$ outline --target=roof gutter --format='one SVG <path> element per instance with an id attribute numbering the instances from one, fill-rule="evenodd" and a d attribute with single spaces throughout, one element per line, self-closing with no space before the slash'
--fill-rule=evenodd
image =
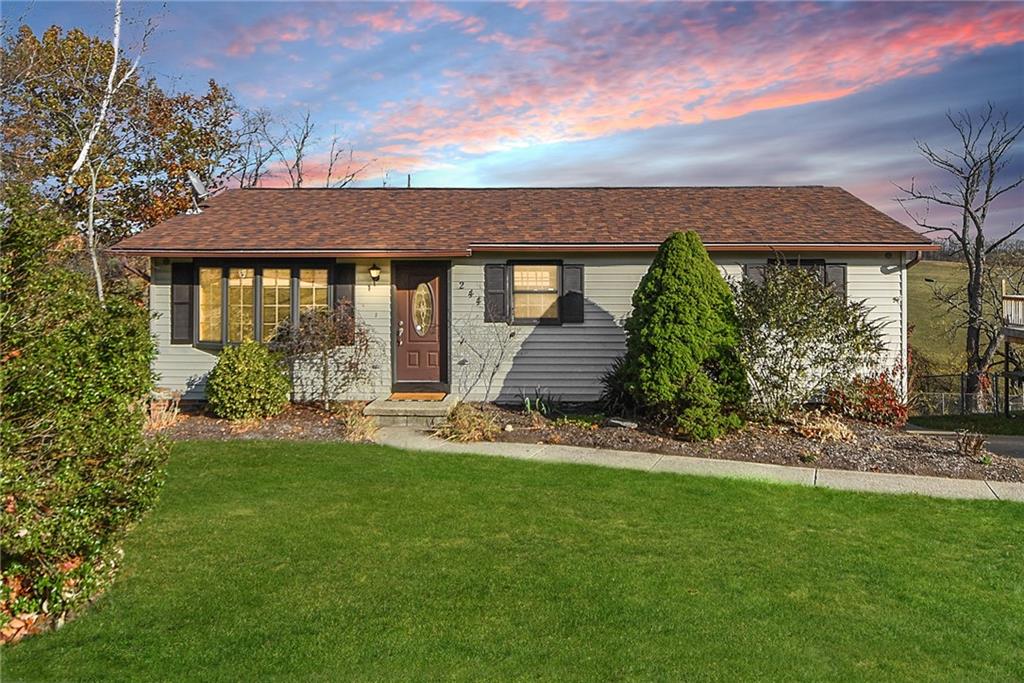
<path id="1" fill-rule="evenodd" d="M 521 252 L 656 252 L 661 243 L 485 243 L 473 244 L 470 248 L 439 250 L 403 249 L 267 249 L 240 248 L 236 249 L 173 249 L 150 247 L 113 247 L 110 251 L 117 254 L 167 258 L 244 257 L 306 257 L 310 256 L 372 258 L 453 258 L 468 257 L 477 252 L 484 253 L 516 251 Z M 919 261 L 921 251 L 938 251 L 940 245 L 912 243 L 705 243 L 706 250 L 713 252 L 802 252 L 825 251 L 870 252 L 915 252 Z"/>
<path id="2" fill-rule="evenodd" d="M 940 250 L 940 245 L 916 243 L 740 243 L 736 242 L 724 243 L 707 242 L 704 247 L 709 251 L 763 251 L 768 252 L 801 251 L 849 251 L 862 252 L 911 251 L 917 252 Z M 659 250 L 660 243 L 551 243 L 547 244 L 527 243 L 477 243 L 471 245 L 472 252 L 520 251 L 579 251 L 602 252 L 650 252 Z"/>
<path id="3" fill-rule="evenodd" d="M 313 256 L 328 257 L 387 258 L 414 258 L 467 257 L 472 253 L 469 249 L 454 250 L 350 249 L 213 249 L 209 250 L 193 249 L 123 248 L 114 246 L 110 251 L 117 254 L 153 257 L 176 258 L 196 258 L 273 257 L 286 257 L 297 258 Z"/>

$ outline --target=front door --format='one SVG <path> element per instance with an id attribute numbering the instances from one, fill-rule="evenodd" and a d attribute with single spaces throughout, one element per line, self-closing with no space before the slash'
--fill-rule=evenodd
<path id="1" fill-rule="evenodd" d="M 447 382 L 446 369 L 447 354 L 446 350 L 447 324 L 445 316 L 447 308 L 445 287 L 447 264 L 431 262 L 393 262 L 395 293 L 393 324 L 395 359 L 395 388 L 416 389 L 442 389 Z"/>

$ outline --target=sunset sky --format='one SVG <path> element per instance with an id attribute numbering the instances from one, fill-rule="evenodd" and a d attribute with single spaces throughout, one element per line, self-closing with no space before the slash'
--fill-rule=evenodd
<path id="1" fill-rule="evenodd" d="M 915 152 L 914 137 L 940 145 L 953 142 L 943 114 L 949 109 L 978 109 L 988 100 L 1018 120 L 1024 117 L 1024 3 L 444 3 L 174 2 L 127 6 L 130 16 L 154 19 L 158 28 L 142 61 L 170 88 L 199 88 L 209 77 L 228 85 L 242 103 L 292 117 L 309 106 L 322 132 L 342 131 L 361 158 L 378 160 L 362 180 L 380 186 L 385 168 L 396 186 L 411 172 L 415 186 L 706 185 L 815 184 L 841 185 L 902 220 L 891 182 L 933 177 Z M 37 31 L 54 23 L 108 36 L 112 3 L 35 3 L 30 6 L 4 2 L 6 17 L 21 15 Z M 1005 201 L 990 227 L 996 234 L 1022 215 L 1022 194 Z M 1024 168 L 1023 147 L 1011 172 Z"/>

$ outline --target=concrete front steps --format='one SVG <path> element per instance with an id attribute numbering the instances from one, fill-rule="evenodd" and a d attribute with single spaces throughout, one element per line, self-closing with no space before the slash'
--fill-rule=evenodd
<path id="1" fill-rule="evenodd" d="M 429 428 L 434 427 L 441 423 L 457 402 L 454 396 L 450 394 L 440 401 L 400 400 L 393 400 L 387 397 L 378 398 L 367 405 L 364 410 L 364 415 L 373 417 L 379 427 L 408 427 Z"/>

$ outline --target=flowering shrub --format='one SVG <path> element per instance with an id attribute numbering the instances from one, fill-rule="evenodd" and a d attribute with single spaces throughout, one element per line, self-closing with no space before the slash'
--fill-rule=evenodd
<path id="1" fill-rule="evenodd" d="M 908 418 L 908 409 L 894 380 L 892 372 L 884 371 L 876 375 L 855 378 L 847 387 L 830 391 L 828 397 L 829 408 L 835 412 L 856 419 L 877 424 L 896 427 L 904 425 Z"/>

